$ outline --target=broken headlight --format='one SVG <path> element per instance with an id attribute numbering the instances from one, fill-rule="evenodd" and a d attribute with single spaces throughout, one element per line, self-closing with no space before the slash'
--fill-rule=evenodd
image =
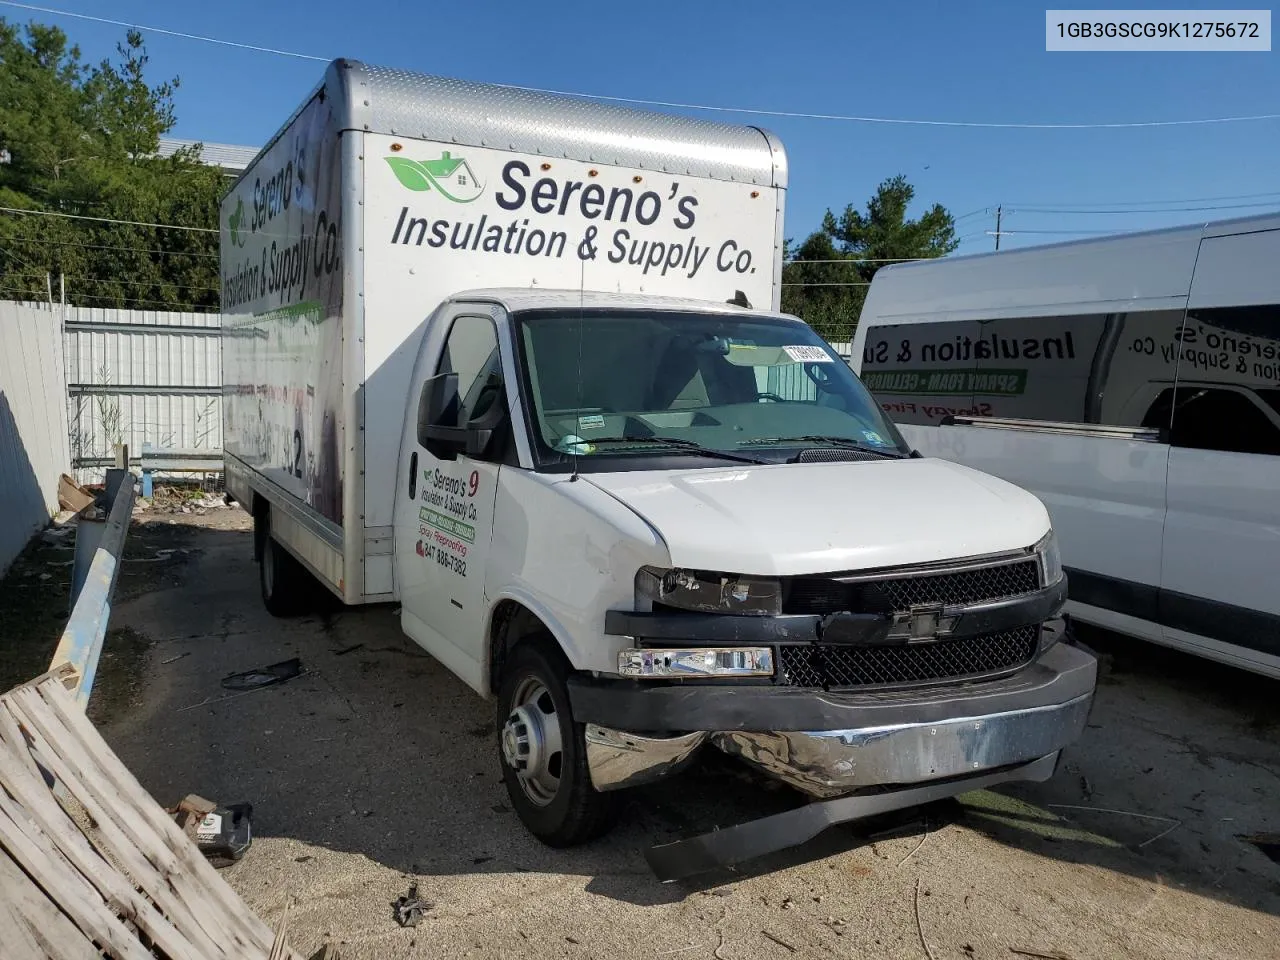
<path id="1" fill-rule="evenodd" d="M 697 612 L 760 616 L 778 615 L 781 611 L 781 583 L 775 579 L 682 569 L 665 569 L 645 566 L 636 575 L 637 600 Z"/>
<path id="2" fill-rule="evenodd" d="M 1040 565 L 1042 586 L 1047 587 L 1055 585 L 1063 578 L 1063 570 L 1061 558 L 1055 534 L 1051 531 L 1035 545 L 1034 550 Z"/>

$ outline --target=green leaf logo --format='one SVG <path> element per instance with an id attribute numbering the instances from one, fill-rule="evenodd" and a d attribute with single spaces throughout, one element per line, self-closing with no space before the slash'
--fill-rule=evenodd
<path id="1" fill-rule="evenodd" d="M 427 191 L 431 189 L 433 181 L 429 173 L 421 163 L 406 157 L 394 156 L 385 158 L 399 181 L 406 188 L 416 191 Z"/>
<path id="2" fill-rule="evenodd" d="M 449 151 L 444 151 L 437 160 L 421 161 L 401 156 L 392 156 L 384 158 L 403 187 L 416 192 L 426 192 L 434 190 L 450 201 L 457 203 L 471 203 L 484 193 L 484 186 L 477 178 L 464 158 L 452 156 Z"/>
<path id="3" fill-rule="evenodd" d="M 243 232 L 245 224 L 246 215 L 242 198 L 238 198 L 236 209 L 228 218 L 228 226 L 231 242 L 235 246 L 241 248 L 245 245 L 246 238 Z"/>

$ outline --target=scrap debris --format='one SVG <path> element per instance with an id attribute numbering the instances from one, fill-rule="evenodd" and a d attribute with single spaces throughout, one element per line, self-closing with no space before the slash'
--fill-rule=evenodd
<path id="1" fill-rule="evenodd" d="M 921 945 L 930 960 L 936 960 L 935 956 L 925 936 L 921 920 L 920 909 L 921 880 L 918 876 L 915 885 L 914 908 L 915 920 Z"/>
<path id="2" fill-rule="evenodd" d="M 1159 816 L 1111 808 L 1055 803 L 1049 803 L 1048 808 L 1103 813 L 1128 817 L 1150 821 L 1170 824 L 1170 826 L 1136 845 L 1136 849 L 1141 849 L 1168 835 L 1178 828 L 1183 825 L 1183 821 L 1175 818 Z"/>
<path id="3" fill-rule="evenodd" d="M 236 691 L 248 691 L 288 681 L 300 675 L 302 671 L 300 658 L 292 659 L 244 672 L 230 674 L 222 679 L 221 686 L 226 689 Z"/>
<path id="4" fill-rule="evenodd" d="M 216 865 L 224 866 L 240 861 L 252 842 L 252 804 L 238 803 L 220 806 L 195 794 L 189 794 L 176 806 L 167 811 L 207 858 Z"/>
<path id="5" fill-rule="evenodd" d="M 1010 952 L 1016 955 L 1031 958 L 1034 960 L 1072 960 L 1071 956 L 1059 951 L 1038 951 L 1016 947 L 1010 947 Z"/>
<path id="6" fill-rule="evenodd" d="M 394 917 L 401 927 L 415 927 L 420 921 L 423 914 L 435 905 L 418 897 L 418 886 L 415 882 L 410 885 L 407 895 L 400 896 L 391 905 L 394 911 Z"/>

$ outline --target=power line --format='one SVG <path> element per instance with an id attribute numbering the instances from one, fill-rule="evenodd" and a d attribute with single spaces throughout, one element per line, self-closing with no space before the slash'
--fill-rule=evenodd
<path id="1" fill-rule="evenodd" d="M 217 234 L 219 231 L 215 228 L 208 228 L 180 225 L 152 223 L 70 214 L 59 212 L 7 207 L 0 207 L 0 212 L 22 215 L 50 216 L 87 221 L 101 222 L 119 225 L 124 225 Z M 1 4 L 7 0 L 0 0 Z"/>
<path id="2" fill-rule="evenodd" d="M 786 287 L 850 287 L 869 286 L 871 282 L 815 282 L 811 283 L 799 282 L 785 282 L 780 285 Z"/>
<path id="3" fill-rule="evenodd" d="M 216 313 L 221 312 L 216 308 L 211 308 L 208 304 L 185 303 L 175 303 L 150 299 L 146 299 L 87 294 L 78 292 L 73 294 L 69 293 L 68 297 L 73 300 L 97 300 L 115 303 L 147 304 L 165 308 L 171 311 L 187 308 L 188 312 L 201 312 Z"/>
<path id="4" fill-rule="evenodd" d="M 1204 203 L 1231 200 L 1241 200 L 1276 197 L 1280 197 L 1280 191 L 1237 195 L 1224 195 L 1208 197 L 1180 198 L 1157 200 L 1129 200 L 1103 201 L 1088 203 L 1066 203 L 1054 201 L 1042 201 L 1029 204 L 1012 204 L 1011 206 L 1025 208 L 1036 206 L 1051 206 L 1075 209 L 1089 207 L 1109 207 L 1115 205 L 1142 206 L 1176 204 Z"/>
<path id="5" fill-rule="evenodd" d="M 1045 213 L 1067 215 L 1151 214 L 1192 212 L 1237 209 L 1255 209 L 1261 207 L 1273 207 L 1280 206 L 1280 197 L 1269 201 L 1250 203 L 1190 206 L 1161 208 L 1099 209 L 1081 209 L 1022 206 L 1011 208 L 1011 213 Z"/>
<path id="6" fill-rule="evenodd" d="M 1026 230 L 1002 230 L 1000 236 L 1008 236 L 1024 234 L 1031 235 L 1114 235 L 1116 231 L 1110 230 L 1049 230 L 1030 229 Z M 986 230 L 986 235 L 995 237 L 995 232 Z"/>
<path id="7" fill-rule="evenodd" d="M 1280 119 L 1280 114 L 1263 114 L 1191 119 L 1094 123 L 1045 123 L 966 121 L 883 117 L 814 113 L 724 106 L 628 97 L 602 95 L 510 84 L 494 84 L 503 88 L 535 93 L 645 106 L 783 118 L 878 124 L 964 128 L 1066 130 L 1144 128 L 1248 122 Z M 0 0 L 0 5 L 154 32 L 171 36 L 312 61 L 328 62 L 329 58 L 176 31 L 6 0 Z"/>
<path id="8" fill-rule="evenodd" d="M 28 237 L 6 236 L 0 238 L 0 242 L 16 242 L 37 243 L 98 249 L 176 256 L 182 256 L 219 259 L 219 254 L 171 250 L 164 250 L 156 248 L 143 248 L 115 245 L 94 244 L 75 241 Z"/>
<path id="9" fill-rule="evenodd" d="M 868 258 L 850 257 L 837 259 L 820 259 L 804 260 L 796 259 L 784 260 L 783 264 L 843 264 L 876 263 L 908 262 L 924 258 Z"/>
<path id="10" fill-rule="evenodd" d="M 220 287 L 181 284 L 168 281 L 126 278 L 116 279 L 106 279 L 83 277 L 65 277 L 66 282 L 94 283 L 103 284 L 130 283 L 147 286 L 166 287 L 213 292 L 220 292 Z M 25 274 L 17 273 L 0 274 L 0 279 L 6 277 L 45 278 L 46 272 Z"/>
<path id="11" fill-rule="evenodd" d="M 182 32 L 156 27 L 148 26 L 112 19 L 5 0 L 0 0 L 3 5 L 26 10 L 62 16 L 88 21 L 143 30 L 184 39 L 198 40 L 215 44 L 307 60 L 327 62 L 326 58 L 277 49 Z"/>

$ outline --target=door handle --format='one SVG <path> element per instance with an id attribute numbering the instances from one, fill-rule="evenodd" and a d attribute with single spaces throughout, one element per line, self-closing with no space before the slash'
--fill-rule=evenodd
<path id="1" fill-rule="evenodd" d="M 415 450 L 411 455 L 409 466 L 409 496 L 411 500 L 416 500 L 416 496 L 418 455 Z"/>

